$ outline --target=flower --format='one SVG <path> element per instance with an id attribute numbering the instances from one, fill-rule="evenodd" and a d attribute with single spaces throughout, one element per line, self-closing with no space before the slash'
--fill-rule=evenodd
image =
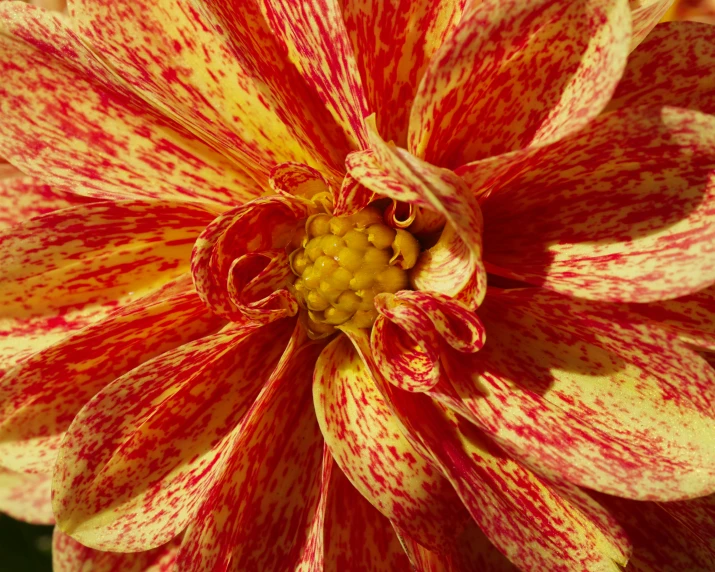
<path id="1" fill-rule="evenodd" d="M 692 500 L 715 492 L 713 370 L 697 351 L 713 350 L 713 168 L 712 29 L 699 23 L 668 23 L 655 27 L 669 2 L 581 1 L 381 2 L 292 0 L 114 3 L 80 0 L 69 4 L 70 19 L 13 3 L 1 3 L 1 155 L 50 188 L 91 198 L 11 228 L 0 242 L 6 371 L 0 383 L 0 464 L 15 472 L 53 473 L 53 507 L 60 529 L 91 549 L 133 552 L 159 548 L 183 533 L 175 564 L 178 570 L 344 569 L 352 561 L 371 569 L 481 568 L 538 570 L 613 569 L 627 562 L 655 505 L 635 501 L 679 501 L 663 510 L 674 520 L 712 521 L 708 500 Z M 680 563 L 687 557 L 666 544 L 649 558 Z M 320 309 L 326 299 L 343 313 Z"/>

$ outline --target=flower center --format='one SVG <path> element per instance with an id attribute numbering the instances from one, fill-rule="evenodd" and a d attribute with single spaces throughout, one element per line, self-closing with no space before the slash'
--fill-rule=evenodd
<path id="1" fill-rule="evenodd" d="M 371 206 L 351 216 L 336 217 L 326 213 L 315 214 L 307 219 L 301 246 L 290 255 L 291 268 L 296 277 L 293 286 L 293 291 L 299 303 L 307 312 L 309 330 L 316 335 L 326 335 L 333 332 L 335 326 L 348 325 L 360 328 L 370 328 L 378 315 L 374 305 L 374 296 L 384 292 L 394 293 L 409 287 L 408 270 L 416 264 L 420 251 L 420 246 L 416 238 L 405 230 L 392 228 L 384 223 L 380 211 Z"/>

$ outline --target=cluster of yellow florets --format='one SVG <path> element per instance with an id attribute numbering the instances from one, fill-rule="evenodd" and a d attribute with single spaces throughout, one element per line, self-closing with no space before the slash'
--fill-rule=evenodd
<path id="1" fill-rule="evenodd" d="M 377 315 L 374 305 L 374 296 L 384 292 L 394 293 L 409 286 L 408 270 L 416 264 L 420 249 L 419 243 L 409 232 L 385 225 L 378 209 L 369 207 L 352 216 L 335 217 L 325 213 L 313 215 L 307 220 L 302 245 L 291 254 L 291 268 L 297 277 L 293 286 L 298 301 L 308 311 L 309 325 L 314 334 L 332 333 L 334 326 L 346 324 L 361 328 L 372 327 Z"/>

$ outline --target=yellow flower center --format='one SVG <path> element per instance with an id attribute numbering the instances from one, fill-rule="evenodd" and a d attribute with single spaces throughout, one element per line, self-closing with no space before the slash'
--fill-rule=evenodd
<path id="1" fill-rule="evenodd" d="M 307 312 L 309 330 L 315 335 L 327 335 L 340 325 L 350 325 L 361 328 L 371 328 L 377 316 L 373 297 L 382 292 L 393 293 L 409 287 L 408 270 L 416 264 L 420 251 L 420 246 L 416 238 L 405 230 L 392 228 L 384 224 L 381 212 L 371 206 L 351 216 L 336 217 L 326 213 L 316 214 L 307 219 L 301 246 L 290 255 L 291 268 L 296 277 L 292 290 L 300 304 Z"/>

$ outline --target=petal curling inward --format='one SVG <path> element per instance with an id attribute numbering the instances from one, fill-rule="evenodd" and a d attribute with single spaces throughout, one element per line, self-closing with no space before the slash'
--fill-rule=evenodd
<path id="1" fill-rule="evenodd" d="M 50 472 L 62 437 L 74 417 L 91 397 L 109 382 L 151 358 L 219 328 L 224 323 L 209 313 L 194 291 L 187 276 L 159 290 L 140 299 L 87 327 L 30 356 L 0 379 L 0 464 L 20 471 Z"/>
<path id="2" fill-rule="evenodd" d="M 688 295 L 710 285 L 715 277 L 715 117 L 686 109 L 645 107 L 623 109 L 602 115 L 579 132 L 552 145 L 524 152 L 513 162 L 508 179 L 483 202 L 485 257 L 491 272 L 575 296 L 614 302 L 646 302 Z"/>
<path id="3" fill-rule="evenodd" d="M 283 269 L 290 273 L 290 265 L 280 266 L 283 255 L 280 251 L 287 245 L 302 222 L 312 212 L 308 204 L 287 195 L 282 195 L 260 198 L 224 213 L 207 226 L 196 241 L 191 257 L 191 270 L 197 290 L 202 299 L 214 312 L 232 321 L 246 321 L 270 319 L 294 314 L 297 309 L 292 295 L 280 291 L 284 284 L 282 279 L 291 277 L 280 273 Z M 251 260 L 254 266 L 249 274 L 237 275 L 236 270 L 246 269 Z M 262 305 L 278 312 L 260 317 Z M 260 264 L 268 259 L 268 265 Z M 268 279 L 266 283 L 260 282 L 264 278 Z"/>
<path id="4" fill-rule="evenodd" d="M 324 447 L 311 404 L 310 386 L 314 364 L 323 344 L 308 341 L 299 323 L 290 343 L 278 365 L 242 423 L 233 433 L 227 455 L 198 513 L 187 530 L 178 561 L 179 569 L 195 572 L 213 572 L 217 570 L 295 570 L 311 531 L 321 489 L 321 460 Z"/>
<path id="5" fill-rule="evenodd" d="M 397 421 L 375 386 L 363 361 L 346 336 L 339 336 L 326 347 L 316 364 L 313 391 L 316 414 L 325 440 L 338 464 L 352 484 L 383 514 L 423 545 L 435 549 L 443 549 L 445 545 L 450 545 L 468 519 L 467 515 L 449 484 L 411 444 L 399 429 Z M 348 333 L 364 351 L 369 352 L 369 340 L 364 332 L 356 330 Z"/>
<path id="6" fill-rule="evenodd" d="M 341 3 L 344 21 L 353 47 L 370 111 L 375 113 L 379 133 L 387 140 L 393 140 L 400 147 L 407 147 L 407 135 L 409 112 L 418 85 L 431 58 L 457 23 L 462 13 L 464 0 L 410 0 L 388 1 L 348 0 Z"/>
<path id="7" fill-rule="evenodd" d="M 470 3 L 454 32 L 432 58 L 419 86 L 411 112 L 408 150 L 420 158 L 443 167 L 455 168 L 465 163 L 527 147 L 546 144 L 580 128 L 599 113 L 610 99 L 625 65 L 630 39 L 630 12 L 627 0 L 540 0 L 526 3 L 516 0 L 484 0 Z"/>
<path id="8" fill-rule="evenodd" d="M 3 129 L 0 133 L 0 154 L 27 173 L 61 189 L 99 198 L 127 199 L 140 198 L 207 202 L 223 208 L 244 202 L 262 193 L 248 175 L 171 119 L 158 112 L 128 89 L 82 42 L 68 26 L 69 20 L 60 15 L 18 2 L 0 2 L 0 69 L 3 79 L 0 96 Z"/>
<path id="9" fill-rule="evenodd" d="M 220 332 L 181 346 L 141 365 L 105 387 L 76 416 L 59 453 L 53 484 L 53 505 L 60 528 L 85 545 L 102 550 L 129 551 L 147 550 L 167 542 L 195 518 L 204 494 L 222 471 L 222 460 L 231 448 L 232 434 L 250 408 L 283 352 L 291 329 L 283 323 L 275 323 L 263 328 L 228 326 Z"/>
<path id="10" fill-rule="evenodd" d="M 15 519 L 35 524 L 54 524 L 55 521 L 50 500 L 51 490 L 51 476 L 43 474 L 36 474 L 20 473 L 0 468 L 0 512 L 5 513 Z"/>
<path id="11" fill-rule="evenodd" d="M 690 22 L 667 22 L 655 27 L 644 42 L 630 55 L 624 74 L 606 110 L 613 110 L 631 106 L 650 105 L 668 105 L 697 110 L 715 115 L 715 76 L 712 72 L 712 66 L 715 59 L 715 27 L 709 24 Z"/>
<path id="12" fill-rule="evenodd" d="M 363 119 L 368 114 L 366 100 L 351 43 L 342 17 L 340 0 L 259 0 L 262 11 L 272 31 L 288 52 L 289 57 L 305 81 L 318 96 L 345 134 L 353 149 L 366 147 L 368 142 Z"/>
<path id="13" fill-rule="evenodd" d="M 631 50 L 636 49 L 651 32 L 666 14 L 673 3 L 673 0 L 630 0 L 630 4 L 633 29 L 631 43 Z M 665 102 L 664 100 L 663 104 L 673 102 Z"/>
<path id="14" fill-rule="evenodd" d="M 482 234 L 483 224 L 482 213 L 473 195 L 458 176 L 450 171 L 433 166 L 416 158 L 404 150 L 382 140 L 376 131 L 374 115 L 366 119 L 372 149 L 367 153 L 352 153 L 347 157 L 346 165 L 350 174 L 363 185 L 377 194 L 433 211 L 445 217 L 447 224 L 438 244 L 429 251 L 423 252 L 414 271 L 414 280 L 420 289 L 428 289 L 460 299 L 472 308 L 476 308 L 483 298 L 486 291 L 486 274 L 482 262 Z M 431 272 L 436 278 L 430 278 Z"/>
<path id="15" fill-rule="evenodd" d="M 695 497 L 715 492 L 715 371 L 701 358 L 658 327 L 638 324 L 637 317 L 621 306 L 574 299 L 538 288 L 503 292 L 491 291 L 479 312 L 490 338 L 478 354 L 443 355 L 442 364 L 458 396 L 433 395 L 480 427 L 521 463 L 555 479 L 634 499 L 669 501 Z"/>

